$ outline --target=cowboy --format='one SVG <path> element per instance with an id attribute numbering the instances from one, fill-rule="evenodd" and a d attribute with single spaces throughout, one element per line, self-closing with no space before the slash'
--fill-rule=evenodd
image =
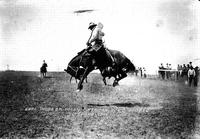
<path id="1" fill-rule="evenodd" d="M 105 34 L 104 33 L 102 30 L 103 29 L 103 25 L 102 23 L 98 23 L 98 25 L 94 23 L 91 22 L 89 25 L 90 26 L 87 28 L 91 30 L 91 34 L 89 39 L 86 44 L 87 44 L 88 47 L 92 47 L 94 49 L 92 50 L 98 51 L 100 48 L 101 47 L 103 46 L 103 41 L 102 39 Z"/>
<path id="2" fill-rule="evenodd" d="M 103 48 L 105 52 L 104 55 L 106 57 L 104 57 L 110 66 L 114 66 L 115 64 L 114 60 L 112 56 L 109 51 L 105 47 L 103 43 L 103 36 L 106 34 L 102 31 L 103 27 L 103 24 L 99 22 L 100 23 L 96 24 L 92 22 L 88 25 L 90 26 L 87 28 L 91 30 L 91 34 L 86 44 L 87 44 L 88 48 L 87 47 L 88 52 L 94 55 L 95 56 L 97 56 L 100 49 Z"/>

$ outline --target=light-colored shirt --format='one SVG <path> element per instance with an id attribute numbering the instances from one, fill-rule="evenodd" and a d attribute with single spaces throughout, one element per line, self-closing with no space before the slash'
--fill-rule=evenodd
<path id="1" fill-rule="evenodd" d="M 98 24 L 94 29 L 92 32 L 92 33 L 91 37 L 90 37 L 88 42 L 91 43 L 95 41 L 96 40 L 102 40 L 102 39 L 105 34 L 102 30 L 103 26 Z"/>
<path id="2" fill-rule="evenodd" d="M 191 75 L 195 76 L 195 70 L 193 69 L 189 69 L 188 72 L 188 77 Z"/>

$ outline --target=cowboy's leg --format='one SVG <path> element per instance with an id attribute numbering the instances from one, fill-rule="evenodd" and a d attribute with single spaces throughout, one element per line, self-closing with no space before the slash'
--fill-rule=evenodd
<path id="1" fill-rule="evenodd" d="M 110 65 L 112 67 L 114 67 L 115 61 L 114 63 L 114 59 L 110 52 L 106 49 L 105 50 L 105 54 L 107 59 L 105 60 L 109 63 L 107 64 Z"/>

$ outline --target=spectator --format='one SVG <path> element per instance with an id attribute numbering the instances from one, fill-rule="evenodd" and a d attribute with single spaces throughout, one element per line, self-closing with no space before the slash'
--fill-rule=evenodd
<path id="1" fill-rule="evenodd" d="M 159 69 L 164 69 L 164 67 L 162 63 L 161 64 L 159 67 Z"/>
<path id="2" fill-rule="evenodd" d="M 199 75 L 199 69 L 197 65 L 194 70 L 195 70 L 195 74 L 196 74 L 194 78 L 194 86 L 196 87 L 198 85 Z"/>
<path id="3" fill-rule="evenodd" d="M 189 62 L 189 67 L 193 67 L 192 64 L 192 62 Z"/>
<path id="4" fill-rule="evenodd" d="M 168 69 L 171 70 L 172 68 L 171 64 L 169 64 Z"/>
<path id="5" fill-rule="evenodd" d="M 166 63 L 166 67 L 167 71 L 169 69 L 169 65 L 170 64 Z"/>
<path id="6" fill-rule="evenodd" d="M 164 72 L 166 73 L 166 78 L 169 79 L 169 72 L 168 71 Z M 169 64 L 167 62 L 166 66 L 166 69 L 169 70 Z"/>
<path id="7" fill-rule="evenodd" d="M 145 79 L 147 77 L 146 72 L 146 70 L 143 66 L 143 73 Z"/>
<path id="8" fill-rule="evenodd" d="M 191 66 L 188 71 L 188 75 L 189 85 L 190 87 L 192 83 L 192 79 L 193 81 L 195 76 L 195 71 L 192 66 Z"/>
<path id="9" fill-rule="evenodd" d="M 140 74 L 141 78 L 143 75 L 142 67 L 139 68 Z"/>
<path id="10" fill-rule="evenodd" d="M 160 77 L 160 74 L 163 80 L 165 77 L 165 71 L 162 71 L 163 70 L 165 69 L 163 65 L 163 63 L 161 63 L 161 65 L 159 67 L 159 72 L 158 72 Z M 161 70 L 161 71 L 160 71 L 160 70 Z"/>
<path id="11" fill-rule="evenodd" d="M 178 64 L 177 67 L 177 72 L 178 70 L 177 75 L 177 80 L 181 74 L 181 65 Z"/>
<path id="12" fill-rule="evenodd" d="M 139 70 L 138 66 L 135 71 L 135 75 L 137 76 Z"/>

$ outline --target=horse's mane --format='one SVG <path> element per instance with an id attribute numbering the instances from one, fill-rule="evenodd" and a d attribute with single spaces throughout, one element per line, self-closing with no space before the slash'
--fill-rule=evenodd
<path id="1" fill-rule="evenodd" d="M 76 60 L 74 59 L 76 59 L 81 56 L 78 54 L 76 56 L 71 59 L 68 65 L 72 65 L 70 64 Z"/>
<path id="2" fill-rule="evenodd" d="M 78 52 L 76 56 L 71 59 L 68 65 L 71 65 L 72 61 L 73 62 L 80 57 L 85 53 L 86 49 L 81 50 L 80 52 Z"/>

